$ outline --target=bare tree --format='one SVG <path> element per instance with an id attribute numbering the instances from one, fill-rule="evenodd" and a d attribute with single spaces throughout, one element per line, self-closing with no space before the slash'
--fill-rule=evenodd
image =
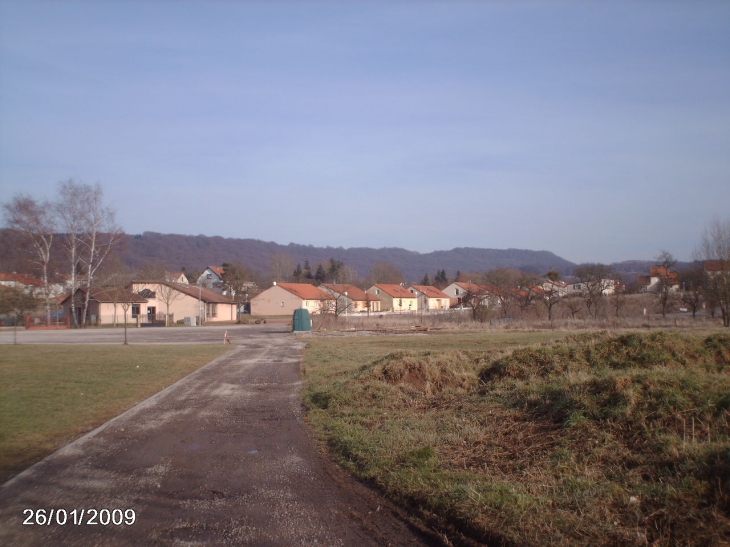
<path id="1" fill-rule="evenodd" d="M 490 291 L 488 287 L 483 285 L 479 285 L 472 283 L 465 283 L 466 290 L 461 297 L 461 303 L 472 309 L 472 319 L 475 321 L 485 322 L 489 317 L 489 303 Z"/>
<path id="2" fill-rule="evenodd" d="M 0 286 L 0 314 L 11 316 L 14 318 L 13 324 L 14 340 L 14 344 L 18 344 L 17 337 L 17 327 L 18 321 L 24 317 L 29 312 L 37 308 L 39 301 L 35 296 L 32 287 L 24 287 L 17 285 L 13 287 Z"/>
<path id="3" fill-rule="evenodd" d="M 172 280 L 172 275 L 167 269 L 165 263 L 160 260 L 146 261 L 138 270 L 138 279 L 149 282 L 155 285 L 155 297 L 166 306 L 165 319 L 165 326 L 170 326 L 170 306 L 177 300 L 185 296 L 178 289 Z"/>
<path id="4" fill-rule="evenodd" d="M 160 280 L 168 280 L 168 273 L 166 264 L 161 259 L 156 259 L 154 260 L 149 260 L 142 263 L 137 270 L 136 278 L 142 280 L 151 280 L 155 281 Z"/>
<path id="5" fill-rule="evenodd" d="M 117 306 L 121 307 L 123 314 L 124 338 L 124 345 L 128 345 L 127 324 L 128 311 L 134 302 L 143 302 L 142 298 L 132 293 L 130 288 L 133 276 L 131 269 L 114 253 L 105 263 L 103 269 L 99 274 L 100 282 L 100 286 L 111 298 L 114 305 L 114 321 L 115 327 L 117 321 L 116 312 Z"/>
<path id="6" fill-rule="evenodd" d="M 86 316 L 94 277 L 107 256 L 120 242 L 123 236 L 123 230 L 115 223 L 115 214 L 113 210 L 103 205 L 103 190 L 99 183 L 93 186 L 87 185 L 80 185 L 84 188 L 80 196 L 83 214 L 82 221 L 82 236 L 79 248 L 79 255 L 80 261 L 84 268 L 86 276 L 84 282 L 86 287 L 83 306 L 82 319 L 82 325 L 86 326 Z"/>
<path id="7" fill-rule="evenodd" d="M 88 191 L 88 186 L 71 179 L 60 183 L 59 188 L 58 200 L 56 204 L 56 211 L 60 222 L 61 240 L 68 262 L 70 275 L 70 294 L 74 295 L 79 285 L 77 275 L 80 264 L 80 248 L 84 233 L 84 221 L 85 213 L 83 209 L 84 196 Z M 78 319 L 77 314 L 73 313 L 73 325 L 78 328 Z"/>
<path id="8" fill-rule="evenodd" d="M 552 322 L 553 316 L 553 309 L 560 300 L 561 296 L 559 288 L 552 283 L 542 286 L 542 297 L 540 300 L 545 307 L 548 313 L 548 320 Z"/>
<path id="9" fill-rule="evenodd" d="M 496 297 L 503 317 L 508 317 L 515 299 L 516 294 L 514 291 L 518 284 L 518 279 L 520 272 L 503 267 L 488 271 L 484 274 L 483 278 L 486 284 L 490 285 L 492 294 Z"/>
<path id="10" fill-rule="evenodd" d="M 231 298 L 236 302 L 237 318 L 241 307 L 245 303 L 247 294 L 246 289 L 251 283 L 252 274 L 250 270 L 244 266 L 240 259 L 231 264 L 224 262 L 224 272 L 223 279 L 225 286 L 230 293 Z"/>
<path id="11" fill-rule="evenodd" d="M 594 319 L 597 317 L 598 305 L 609 288 L 609 281 L 613 276 L 610 267 L 602 264 L 591 263 L 582 265 L 576 268 L 575 274 L 580 280 L 583 286 L 582 291 L 582 296 L 590 316 Z"/>
<path id="12" fill-rule="evenodd" d="M 696 262 L 688 268 L 679 272 L 679 281 L 681 285 L 680 300 L 692 310 L 693 319 L 696 318 L 696 314 L 699 309 L 702 302 L 702 297 L 705 290 L 705 283 L 706 279 L 703 264 L 699 262 Z"/>
<path id="13" fill-rule="evenodd" d="M 538 275 L 527 272 L 520 272 L 516 282 L 517 286 L 514 294 L 517 301 L 523 314 L 527 311 L 535 300 L 544 295 L 544 290 L 540 287 L 541 279 Z"/>
<path id="14" fill-rule="evenodd" d="M 723 221 L 716 218 L 704 230 L 699 245 L 695 251 L 695 258 L 704 262 L 706 275 L 705 288 L 709 300 L 720 308 L 724 327 L 730 327 L 730 218 Z"/>
<path id="15" fill-rule="evenodd" d="M 657 267 L 655 270 L 659 275 L 660 285 L 658 294 L 662 311 L 663 318 L 666 318 L 667 310 L 671 304 L 673 288 L 676 284 L 677 278 L 677 274 L 672 270 L 676 264 L 676 261 L 671 253 L 662 249 L 657 257 Z"/>
<path id="16" fill-rule="evenodd" d="M 56 227 L 53 208 L 48 201 L 39 201 L 26 194 L 18 194 L 9 203 L 3 204 L 6 223 L 9 228 L 17 232 L 24 243 L 18 250 L 28 262 L 32 264 L 40 273 L 42 284 L 42 296 L 44 304 L 47 325 L 51 324 L 51 294 L 49 274 L 49 265 L 51 258 L 51 249 Z"/>
<path id="17" fill-rule="evenodd" d="M 618 286 L 614 287 L 614 291 L 610 298 L 610 302 L 612 307 L 614 311 L 615 318 L 619 320 L 621 309 L 625 307 L 626 301 L 625 294 L 625 286 L 621 282 Z"/>
<path id="18" fill-rule="evenodd" d="M 294 264 L 294 260 L 290 255 L 283 253 L 279 253 L 272 256 L 271 263 L 271 272 L 274 281 L 281 282 L 289 281 L 295 266 Z"/>
<path id="19" fill-rule="evenodd" d="M 397 284 L 406 282 L 406 277 L 396 266 L 389 262 L 380 261 L 374 264 L 371 269 L 368 276 L 368 284 L 371 285 L 379 283 L 388 284 Z"/>
<path id="20" fill-rule="evenodd" d="M 575 319 L 578 314 L 582 311 L 583 307 L 583 299 L 578 296 L 570 295 L 563 299 L 563 301 L 571 314 L 571 319 Z"/>

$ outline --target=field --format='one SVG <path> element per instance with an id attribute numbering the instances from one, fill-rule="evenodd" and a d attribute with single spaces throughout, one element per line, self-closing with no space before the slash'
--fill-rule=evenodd
<path id="1" fill-rule="evenodd" d="M 66 443 L 91 430 L 200 367 L 230 349 L 220 345 L 182 346 L 133 346 L 5 345 L 0 355 L 0 484 Z"/>
<path id="2" fill-rule="evenodd" d="M 309 419 L 330 453 L 355 475 L 374 486 L 457 543 L 482 542 L 498 545 L 728 545 L 730 538 L 730 337 L 727 333 L 631 332 L 585 332 L 579 333 L 496 331 L 485 333 L 426 334 L 410 336 L 310 336 L 303 366 Z"/>

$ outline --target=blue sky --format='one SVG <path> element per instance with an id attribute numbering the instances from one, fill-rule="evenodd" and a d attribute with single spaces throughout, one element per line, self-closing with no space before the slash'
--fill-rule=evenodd
<path id="1" fill-rule="evenodd" d="M 179 2 L 10 2 L 0 0 L 0 202 L 21 191 L 52 198 L 59 182 L 70 178 L 101 184 L 125 231 L 216 235 L 327 246 L 403 247 L 421 252 L 465 246 L 549 250 L 575 262 L 655 258 L 661 248 L 686 261 L 709 219 L 730 216 L 730 2 Z"/>

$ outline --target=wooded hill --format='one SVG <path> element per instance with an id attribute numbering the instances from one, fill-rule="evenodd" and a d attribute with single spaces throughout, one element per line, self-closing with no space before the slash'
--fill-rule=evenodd
<path id="1" fill-rule="evenodd" d="M 572 274 L 575 264 L 547 251 L 536 251 L 516 249 L 505 249 L 456 248 L 451 250 L 420 253 L 400 248 L 366 248 L 318 247 L 290 243 L 286 245 L 252 239 L 239 239 L 199 235 L 195 236 L 144 232 L 142 235 L 127 235 L 121 257 L 134 268 L 148 261 L 162 261 L 172 270 L 201 270 L 208 266 L 239 260 L 248 268 L 268 275 L 271 271 L 272 258 L 277 255 L 287 255 L 303 265 L 307 259 L 313 267 L 316 263 L 334 258 L 356 269 L 359 275 L 365 277 L 374 264 L 385 261 L 393 264 L 412 280 L 419 280 L 426 272 L 432 277 L 437 270 L 444 269 L 450 277 L 457 272 L 480 272 L 499 267 L 508 267 L 543 274 L 553 269 L 564 275 Z"/>

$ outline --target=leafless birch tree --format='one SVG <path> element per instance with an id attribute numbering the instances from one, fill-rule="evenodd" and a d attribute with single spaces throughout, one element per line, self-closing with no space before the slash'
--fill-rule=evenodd
<path id="1" fill-rule="evenodd" d="M 111 250 L 119 244 L 124 234 L 121 228 L 116 224 L 114 211 L 103 204 L 103 191 L 98 182 L 95 186 L 83 185 L 83 191 L 81 196 L 82 224 L 83 231 L 79 249 L 79 258 L 85 270 L 86 276 L 84 280 L 85 292 L 82 316 L 82 323 L 85 327 L 92 284 L 96 273 Z"/>
<path id="2" fill-rule="evenodd" d="M 79 285 L 77 274 L 79 268 L 81 243 L 84 237 L 84 222 L 85 214 L 83 210 L 84 197 L 91 187 L 77 182 L 73 178 L 60 183 L 59 188 L 58 200 L 56 204 L 56 209 L 60 223 L 61 237 L 62 246 L 66 254 L 70 277 L 70 294 L 74 295 Z M 76 313 L 72 313 L 74 326 L 78 328 L 78 317 Z"/>
<path id="3" fill-rule="evenodd" d="M 715 218 L 706 228 L 701 237 L 700 243 L 695 252 L 695 258 L 704 262 L 706 275 L 705 288 L 708 298 L 706 299 L 719 307 L 722 315 L 723 325 L 730 328 L 730 218 L 723 221 Z"/>
<path id="4" fill-rule="evenodd" d="M 56 226 L 53 208 L 47 200 L 39 201 L 26 194 L 18 194 L 10 202 L 3 205 L 7 227 L 16 232 L 23 243 L 18 250 L 25 260 L 33 265 L 40 273 L 42 284 L 42 295 L 47 325 L 51 324 L 51 295 L 49 273 L 49 264 L 51 260 L 51 250 Z"/>

